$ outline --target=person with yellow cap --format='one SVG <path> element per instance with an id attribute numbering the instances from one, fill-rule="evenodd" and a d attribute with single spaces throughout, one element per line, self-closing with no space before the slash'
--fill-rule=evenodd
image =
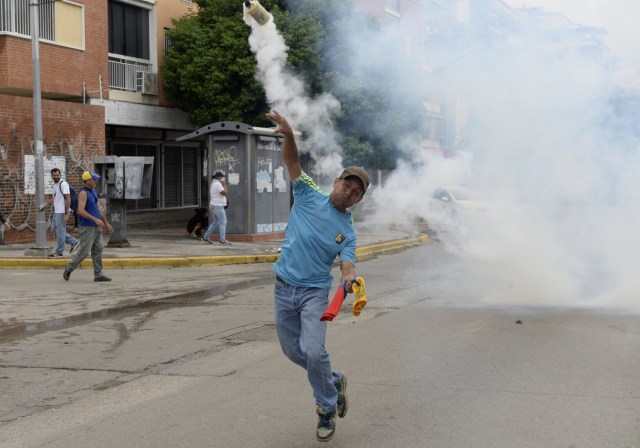
<path id="1" fill-rule="evenodd" d="M 290 213 L 280 257 L 273 268 L 276 275 L 274 296 L 276 328 L 282 350 L 290 360 L 305 369 L 315 399 L 318 418 L 316 438 L 325 443 L 335 435 L 336 417 L 345 418 L 348 409 L 347 380 L 345 373 L 332 371 L 329 355 L 325 348 L 327 322 L 320 320 L 329 302 L 328 296 L 332 283 L 331 269 L 335 258 L 339 255 L 342 282 L 346 291 L 353 292 L 352 285 L 357 276 L 355 270 L 356 234 L 349 208 L 361 201 L 370 183 L 369 175 L 363 168 L 354 166 L 346 168 L 333 182 L 333 189 L 330 194 L 323 192 L 302 169 L 293 131 L 287 120 L 276 111 L 272 110 L 265 116 L 278 125 L 273 134 L 283 134 L 281 157 L 288 170 L 292 184 L 294 203 Z"/>
<path id="2" fill-rule="evenodd" d="M 101 282 L 111 281 L 111 279 L 103 274 L 102 269 L 102 259 L 104 243 L 103 240 L 103 232 L 108 230 L 110 232 L 114 231 L 106 219 L 106 215 L 100 206 L 97 193 L 95 189 L 96 182 L 102 177 L 90 171 L 84 171 L 82 175 L 83 187 L 78 194 L 78 206 L 80 249 L 76 252 L 71 261 L 65 268 L 63 274 L 64 281 L 69 281 L 71 274 L 89 254 L 91 254 L 94 273 L 94 282 Z"/>

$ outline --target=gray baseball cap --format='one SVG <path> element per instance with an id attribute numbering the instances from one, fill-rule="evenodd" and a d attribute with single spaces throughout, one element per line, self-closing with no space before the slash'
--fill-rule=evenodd
<path id="1" fill-rule="evenodd" d="M 353 176 L 358 178 L 362 182 L 363 188 L 363 194 L 366 192 L 370 183 L 370 178 L 367 172 L 361 167 L 354 166 L 350 166 L 345 169 L 338 178 L 342 179 Z"/>

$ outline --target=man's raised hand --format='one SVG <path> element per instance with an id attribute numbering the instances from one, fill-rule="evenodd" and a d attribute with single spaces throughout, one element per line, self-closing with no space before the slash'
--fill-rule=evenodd
<path id="1" fill-rule="evenodd" d="M 266 118 L 278 125 L 276 129 L 273 132 L 273 134 L 293 134 L 292 130 L 287 120 L 278 113 L 277 111 L 272 109 L 269 113 L 266 114 Z"/>

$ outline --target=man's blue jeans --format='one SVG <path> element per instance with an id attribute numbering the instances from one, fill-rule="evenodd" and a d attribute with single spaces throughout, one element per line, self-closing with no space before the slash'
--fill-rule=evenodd
<path id="1" fill-rule="evenodd" d="M 223 206 L 215 206 L 209 205 L 209 212 L 210 224 L 203 237 L 206 241 L 210 236 L 219 224 L 219 238 L 221 242 L 226 240 L 226 231 L 227 219 L 225 211 Z"/>
<path id="2" fill-rule="evenodd" d="M 66 226 L 64 220 L 64 213 L 55 213 L 52 220 L 51 225 L 51 230 L 57 237 L 57 245 L 56 252 L 61 255 L 64 253 L 64 243 L 70 244 L 72 247 L 77 243 L 77 239 L 68 234 L 66 230 Z"/>
<path id="3" fill-rule="evenodd" d="M 276 279 L 275 286 L 275 313 L 276 327 L 281 347 L 285 355 L 293 362 L 304 368 L 307 372 L 309 382 L 312 388 L 316 404 L 324 410 L 336 410 L 338 393 L 334 383 L 340 379 L 340 374 L 332 372 L 328 353 L 325 351 L 326 322 L 319 320 L 329 303 L 328 296 L 330 290 L 318 288 L 295 287 Z"/>

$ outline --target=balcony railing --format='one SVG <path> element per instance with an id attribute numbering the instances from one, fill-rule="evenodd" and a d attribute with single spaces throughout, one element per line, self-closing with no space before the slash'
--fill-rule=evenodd
<path id="1" fill-rule="evenodd" d="M 29 0 L 0 0 L 0 32 L 13 33 L 31 37 Z M 55 41 L 55 5 L 53 2 L 39 4 L 39 38 L 46 40 Z"/>
<path id="2" fill-rule="evenodd" d="M 148 61 L 128 57 L 120 55 L 113 55 L 109 54 L 109 88 L 117 90 L 136 92 L 142 91 L 143 74 L 151 72 L 152 68 L 152 64 Z"/>

